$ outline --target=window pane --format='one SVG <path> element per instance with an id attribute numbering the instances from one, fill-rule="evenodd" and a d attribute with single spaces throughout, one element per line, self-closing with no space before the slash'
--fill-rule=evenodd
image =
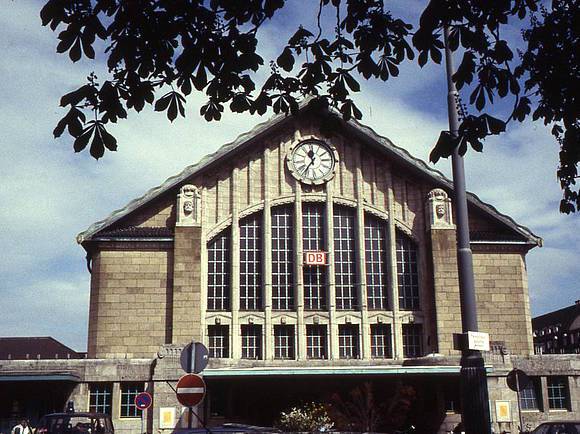
<path id="1" fill-rule="evenodd" d="M 208 333 L 209 349 L 210 357 L 215 358 L 229 358 L 229 330 L 227 325 L 209 325 L 208 328 Z"/>
<path id="2" fill-rule="evenodd" d="M 272 308 L 276 310 L 288 310 L 294 308 L 294 282 L 293 278 L 294 268 L 293 233 L 294 229 L 293 222 L 293 209 L 290 207 L 278 207 L 272 209 Z"/>
<path id="3" fill-rule="evenodd" d="M 402 324 L 403 344 L 403 352 L 405 358 L 421 357 L 423 355 L 422 344 L 422 326 L 419 324 Z"/>
<path id="4" fill-rule="evenodd" d="M 354 211 L 349 208 L 336 206 L 334 209 L 334 258 L 335 272 L 336 306 L 337 309 L 354 309 L 358 307 L 356 277 L 356 265 L 354 236 L 355 228 L 355 224 Z"/>
<path id="5" fill-rule="evenodd" d="M 526 387 L 520 391 L 520 402 L 522 410 L 538 410 L 539 406 L 538 404 L 541 398 L 540 389 L 541 389 L 540 384 L 539 378 L 532 377 Z"/>
<path id="6" fill-rule="evenodd" d="M 120 417 L 141 417 L 141 411 L 136 407 L 134 402 L 136 395 L 144 390 L 144 386 L 143 383 L 121 383 L 121 406 Z"/>
<path id="7" fill-rule="evenodd" d="M 89 410 L 90 412 L 103 413 L 110 415 L 112 415 L 111 409 L 112 401 L 112 385 L 108 383 L 94 383 L 90 385 L 90 395 Z"/>
<path id="8" fill-rule="evenodd" d="M 318 204 L 305 203 L 303 206 L 302 218 L 303 222 L 303 251 L 325 251 L 325 246 L 323 231 L 323 221 L 324 215 L 323 210 L 323 206 Z M 303 266 L 304 286 L 304 299 L 305 309 L 314 310 L 327 309 L 326 294 L 326 270 L 324 266 Z"/>
<path id="9" fill-rule="evenodd" d="M 369 309 L 388 309 L 387 286 L 387 249 L 386 239 L 387 227 L 386 222 L 369 215 L 365 215 L 365 251 L 366 273 L 367 302 Z"/>
<path id="10" fill-rule="evenodd" d="M 419 310 L 419 290 L 418 283 L 417 250 L 415 244 L 406 236 L 397 231 L 396 239 L 397 261 L 398 290 L 399 292 L 399 308 L 402 310 Z"/>
<path id="11" fill-rule="evenodd" d="M 549 406 L 550 409 L 568 409 L 568 395 L 567 378 L 560 376 L 547 377 L 548 398 Z"/>
<path id="12" fill-rule="evenodd" d="M 392 358 L 392 349 L 391 326 L 386 324 L 371 324 L 371 352 L 373 358 Z"/>
<path id="13" fill-rule="evenodd" d="M 241 325 L 242 345 L 242 358 L 249 359 L 262 359 L 262 327 L 259 325 Z"/>
<path id="14" fill-rule="evenodd" d="M 359 358 L 359 333 L 357 325 L 345 324 L 341 324 L 339 327 L 339 357 L 342 359 L 354 359 Z"/>
<path id="15" fill-rule="evenodd" d="M 295 343 L 294 332 L 294 326 L 288 325 L 274 325 L 274 357 L 277 359 L 295 359 L 294 341 Z"/>
<path id="16" fill-rule="evenodd" d="M 230 232 L 228 230 L 221 233 L 208 243 L 208 301 L 207 299 L 208 310 L 229 310 L 230 304 Z"/>
<path id="17" fill-rule="evenodd" d="M 307 357 L 313 359 L 327 359 L 327 330 L 326 325 L 306 325 L 307 341 Z"/>
<path id="18" fill-rule="evenodd" d="M 262 308 L 261 284 L 262 242 L 261 236 L 262 230 L 261 222 L 262 218 L 261 212 L 250 216 L 244 219 L 240 223 L 240 310 L 258 310 Z"/>

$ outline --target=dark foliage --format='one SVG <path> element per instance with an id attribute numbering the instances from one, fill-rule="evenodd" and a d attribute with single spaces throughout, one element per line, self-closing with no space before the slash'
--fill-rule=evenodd
<path id="1" fill-rule="evenodd" d="M 346 398 L 337 393 L 332 396 L 328 407 L 330 416 L 335 423 L 336 428 L 343 431 L 360 432 L 393 432 L 402 428 L 406 422 L 412 407 L 417 398 L 416 390 L 411 386 L 400 382 L 394 385 L 392 389 L 386 390 L 373 390 L 372 383 L 366 382 L 350 391 Z"/>
<path id="2" fill-rule="evenodd" d="M 82 58 L 94 59 L 96 39 L 104 41 L 109 77 L 100 84 L 92 74 L 86 84 L 61 98 L 61 105 L 69 110 L 53 131 L 56 138 L 66 130 L 73 138 L 76 153 L 90 145 L 90 155 L 100 159 L 106 149 L 116 150 L 116 139 L 106 131 L 106 125 L 127 117 L 127 110 L 141 111 L 146 103 L 165 113 L 170 121 L 185 115 L 185 98 L 194 91 L 201 92 L 208 98 L 199 113 L 208 121 L 219 120 L 226 106 L 232 111 L 263 114 L 268 111 L 292 113 L 297 110 L 299 99 L 307 94 L 317 96 L 339 110 L 345 119 L 361 119 L 362 115 L 350 96 L 360 90 L 359 78 L 386 80 L 398 76 L 401 63 L 414 59 L 416 51 L 419 65 L 442 62 L 444 47 L 442 29 L 445 24 L 451 28 L 450 48 L 463 55 L 453 79 L 458 88 L 469 94 L 469 104 L 480 112 L 496 100 L 506 98 L 513 100 L 513 111 L 507 120 L 501 120 L 486 113 L 471 116 L 461 104 L 462 122 L 457 140 L 444 131 L 431 155 L 433 161 L 449 155 L 455 145 L 463 155 L 469 147 L 481 152 L 486 136 L 504 131 L 506 122 L 522 121 L 528 117 L 553 125 L 552 132 L 560 146 L 560 166 L 557 173 L 563 189 L 561 212 L 574 212 L 580 208 L 580 198 L 576 180 L 580 155 L 579 94 L 580 12 L 575 0 L 553 0 L 550 9 L 541 8 L 539 0 L 431 0 L 423 12 L 417 31 L 412 34 L 412 26 L 391 14 L 381 0 L 321 0 L 317 5 L 317 29 L 298 28 L 276 60 L 269 63 L 270 75 L 260 87 L 256 89 L 255 72 L 264 67 L 264 60 L 256 51 L 259 28 L 285 6 L 285 0 L 253 0 L 243 1 L 209 0 L 48 0 L 41 12 L 42 24 L 59 30 L 57 52 L 67 54 L 74 63 Z M 501 34 L 507 23 L 521 27 L 527 46 L 525 52 L 515 54 Z M 332 8 L 337 19 L 331 32 L 323 30 L 320 17 L 324 8 Z"/>

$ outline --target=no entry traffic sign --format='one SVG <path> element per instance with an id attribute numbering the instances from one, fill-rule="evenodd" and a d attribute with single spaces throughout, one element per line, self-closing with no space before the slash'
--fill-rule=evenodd
<path id="1" fill-rule="evenodd" d="M 206 391 L 206 386 L 202 377 L 196 374 L 186 374 L 180 378 L 177 384 L 176 391 L 177 399 L 183 406 L 190 407 L 196 406 L 198 404 L 203 401 Z"/>
<path id="2" fill-rule="evenodd" d="M 134 402 L 136 407 L 140 410 L 145 410 L 149 408 L 151 406 L 152 402 L 152 397 L 150 393 L 146 392 L 141 392 L 135 396 Z"/>

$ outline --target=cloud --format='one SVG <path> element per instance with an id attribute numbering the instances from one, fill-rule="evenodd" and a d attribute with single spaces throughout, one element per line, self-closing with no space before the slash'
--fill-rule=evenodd
<path id="1" fill-rule="evenodd" d="M 2 336 L 52 336 L 76 350 L 86 350 L 86 335 L 88 324 L 89 278 L 83 274 L 67 275 L 64 280 L 44 279 L 28 286 L 3 288 L 3 305 L 12 307 L 8 309 L 3 309 L 0 321 L 0 330 L 2 330 Z"/>
<path id="2" fill-rule="evenodd" d="M 66 57 L 55 53 L 56 34 L 41 26 L 38 14 L 43 1 L 22 0 L 6 3 L 0 18 L 0 47 L 4 55 L 0 67 L 0 93 L 3 97 L 0 112 L 1 189 L 0 194 L 0 243 L 5 251 L 0 256 L 0 295 L 0 329 L 4 335 L 38 334 L 55 336 L 76 349 L 85 349 L 88 311 L 89 275 L 85 268 L 84 251 L 74 240 L 76 234 L 180 171 L 267 118 L 226 113 L 220 123 L 208 123 L 199 116 L 199 108 L 205 99 L 198 95 L 188 98 L 188 117 L 170 123 L 164 115 L 147 109 L 138 115 L 130 112 L 128 120 L 111 127 L 119 141 L 119 150 L 96 162 L 85 152 L 74 155 L 70 138 L 52 139 L 52 129 L 64 112 L 58 105 L 60 95 L 76 87 L 95 66 L 82 61 L 73 65 Z M 577 268 L 580 227 L 577 216 L 561 216 L 557 210 L 560 193 L 555 177 L 557 148 L 548 132 L 541 126 L 527 123 L 513 125 L 507 134 L 487 141 L 483 155 L 470 151 L 466 159 L 468 188 L 544 238 L 546 247 L 532 250 L 528 256 L 530 292 L 533 312 L 538 313 L 571 303 L 576 296 L 580 272 Z M 360 79 L 362 92 L 355 97 L 364 115 L 363 122 L 425 161 L 441 130 L 447 128 L 446 89 L 442 65 L 429 65 L 422 69 L 413 62 L 404 65 L 398 78 L 383 82 Z M 266 62 L 274 58 L 300 22 L 313 19 L 307 8 L 299 8 L 263 28 L 260 50 Z M 395 15 L 404 8 L 410 21 L 416 19 L 425 2 L 394 2 Z M 433 167 L 450 175 L 450 161 L 444 160 Z M 18 319 L 16 314 L 25 311 L 26 317 Z"/>

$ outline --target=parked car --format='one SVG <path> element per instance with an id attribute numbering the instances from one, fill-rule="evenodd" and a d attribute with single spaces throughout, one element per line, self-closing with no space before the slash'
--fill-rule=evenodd
<path id="1" fill-rule="evenodd" d="M 43 416 L 37 426 L 35 434 L 114 434 L 114 429 L 113 424 L 109 415 L 101 413 L 69 412 L 64 413 L 54 413 Z"/>
<path id="2" fill-rule="evenodd" d="M 281 433 L 279 429 L 271 427 L 265 427 L 233 423 L 225 423 L 221 425 L 207 428 L 199 428 L 175 431 L 181 434 L 207 434 L 209 431 L 213 434 L 225 434 L 260 433 L 264 434 L 269 433 Z"/>
<path id="3" fill-rule="evenodd" d="M 551 422 L 546 422 L 541 424 L 532 431 L 531 434 L 580 434 L 580 421 L 553 421 Z"/>

